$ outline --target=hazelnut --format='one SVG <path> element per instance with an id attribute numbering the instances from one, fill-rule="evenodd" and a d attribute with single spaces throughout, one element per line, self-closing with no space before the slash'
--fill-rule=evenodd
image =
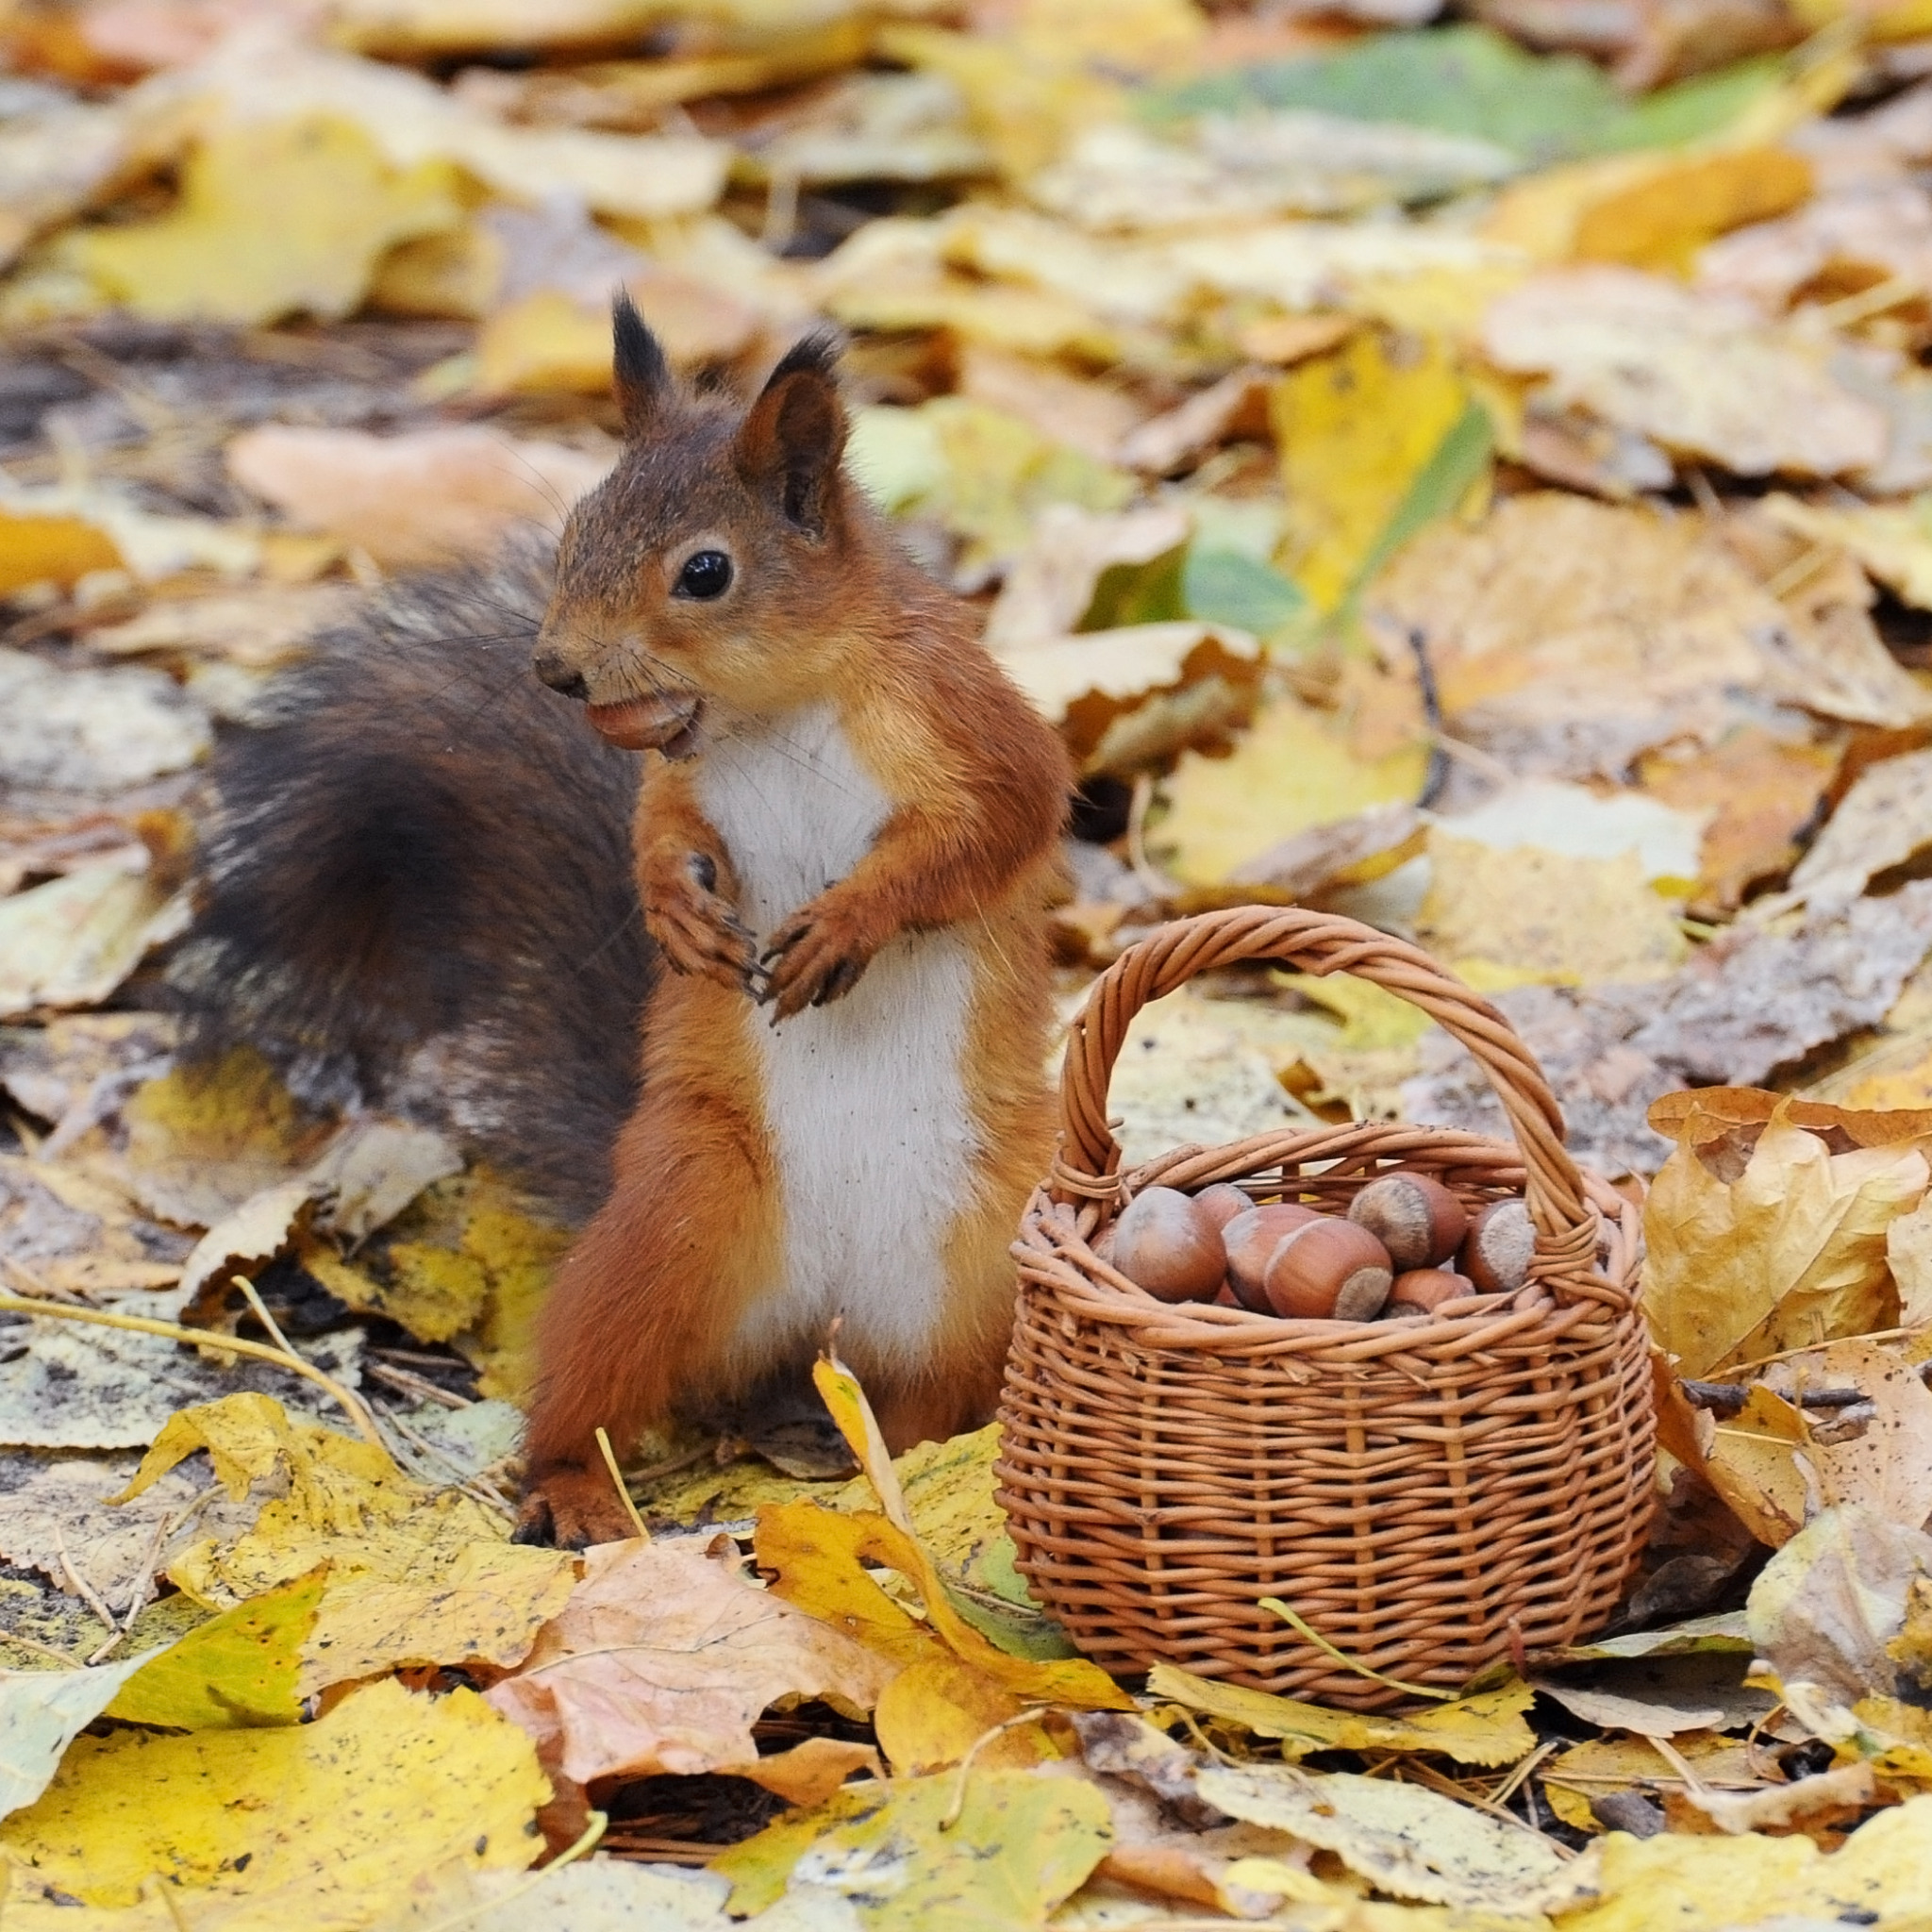
<path id="1" fill-rule="evenodd" d="M 1283 1237 L 1271 1257 L 1265 1275 L 1265 1291 L 1274 1313 L 1289 1318 L 1329 1318 L 1354 1322 L 1374 1320 L 1390 1293 L 1393 1274 L 1388 1253 L 1377 1239 L 1354 1222 L 1320 1216 Z"/>
<path id="2" fill-rule="evenodd" d="M 1317 1218 L 1315 1210 L 1294 1204 L 1274 1204 L 1248 1209 L 1229 1221 L 1222 1230 L 1228 1280 L 1240 1304 L 1258 1313 L 1272 1312 L 1263 1283 L 1269 1261 L 1283 1237 Z"/>
<path id="3" fill-rule="evenodd" d="M 1222 1229 L 1238 1215 L 1250 1210 L 1255 1205 L 1251 1197 L 1241 1188 L 1231 1183 L 1222 1183 L 1211 1186 L 1193 1197 L 1197 1208 L 1208 1215 L 1218 1229 Z"/>
<path id="4" fill-rule="evenodd" d="M 1461 1268 L 1478 1291 L 1485 1293 L 1514 1293 L 1525 1284 L 1534 1252 L 1535 1233 L 1524 1201 L 1512 1198 L 1495 1202 L 1482 1209 L 1474 1220 L 1461 1251 Z"/>
<path id="5" fill-rule="evenodd" d="M 1473 1284 L 1461 1274 L 1440 1269 L 1415 1269 L 1397 1274 L 1382 1314 L 1386 1318 L 1433 1314 L 1441 1304 L 1475 1293 Z"/>
<path id="6" fill-rule="evenodd" d="M 1348 1219 L 1368 1230 L 1383 1243 L 1395 1266 L 1405 1272 L 1433 1267 L 1453 1255 L 1468 1231 L 1468 1217 L 1455 1194 L 1431 1175 L 1398 1171 L 1380 1177 L 1361 1189 L 1348 1208 Z"/>
<path id="7" fill-rule="evenodd" d="M 1137 1194 L 1114 1224 L 1113 1266 L 1155 1297 L 1170 1303 L 1211 1299 L 1221 1286 L 1225 1273 L 1225 1257 L 1218 1229 L 1189 1196 L 1174 1190 L 1153 1186 Z"/>

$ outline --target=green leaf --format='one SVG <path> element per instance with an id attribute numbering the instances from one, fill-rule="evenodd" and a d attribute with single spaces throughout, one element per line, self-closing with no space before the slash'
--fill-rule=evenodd
<path id="1" fill-rule="evenodd" d="M 1144 110 L 1157 120 L 1246 108 L 1312 109 L 1363 121 L 1396 123 L 1494 142 L 1537 164 L 1634 148 L 1682 143 L 1725 127 L 1777 81 L 1780 69 L 1776 59 L 1758 58 L 1667 88 L 1640 102 L 1628 101 L 1596 65 L 1577 56 L 1533 57 L 1485 25 L 1459 25 L 1435 30 L 1382 34 L 1326 56 L 1259 63 L 1153 92 L 1143 98 Z"/>
<path id="2" fill-rule="evenodd" d="M 1190 548 L 1182 571 L 1180 587 L 1183 614 L 1196 620 L 1230 625 L 1266 638 L 1301 615 L 1307 608 L 1307 598 L 1292 581 L 1263 561 L 1235 549 L 1196 547 Z"/>

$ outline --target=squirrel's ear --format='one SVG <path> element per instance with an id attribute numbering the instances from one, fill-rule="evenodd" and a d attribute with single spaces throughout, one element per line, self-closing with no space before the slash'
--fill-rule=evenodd
<path id="1" fill-rule="evenodd" d="M 834 374 L 841 344 L 835 333 L 821 330 L 804 338 L 780 360 L 746 416 L 737 437 L 733 457 L 740 474 L 752 488 L 769 496 L 788 521 L 815 540 L 824 534 L 836 508 L 839 467 L 846 436 L 846 419 Z"/>
<path id="2" fill-rule="evenodd" d="M 629 294 L 620 291 L 613 301 L 613 385 L 626 436 L 637 437 L 648 429 L 671 393 L 673 385 L 670 368 L 660 342 L 643 320 Z"/>

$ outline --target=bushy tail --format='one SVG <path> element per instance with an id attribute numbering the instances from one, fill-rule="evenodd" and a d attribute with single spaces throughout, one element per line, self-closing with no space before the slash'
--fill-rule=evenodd
<path id="1" fill-rule="evenodd" d="M 543 689 L 530 673 L 530 651 L 543 606 L 543 558 L 496 569 L 421 578 L 382 592 L 272 690 L 265 720 L 226 742 L 214 764 L 219 808 L 207 855 L 203 912 L 170 971 L 191 1014 L 191 1048 L 205 1057 L 244 1041 L 265 1048 L 309 1088 L 353 1084 L 366 1098 L 445 1122 L 568 1214 L 588 1214 L 608 1188 L 609 1147 L 635 1097 L 639 1013 L 650 967 L 629 858 L 638 760 L 606 746 L 584 724 L 580 707 Z"/>

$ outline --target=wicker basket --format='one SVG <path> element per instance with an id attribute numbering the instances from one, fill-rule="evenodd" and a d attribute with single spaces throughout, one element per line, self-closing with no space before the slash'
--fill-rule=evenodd
<path id="1" fill-rule="evenodd" d="M 1248 908 L 1175 922 L 1128 951 L 1097 983 L 1071 1035 L 1061 1075 L 1062 1141 L 1052 1176 L 1030 1202 L 1017 1247 L 1023 1287 L 1002 1404 L 1001 1498 L 1028 1583 L 1086 1654 L 1123 1674 L 1166 1660 L 1200 1674 L 1367 1710 L 1403 1695 L 1337 1662 L 1257 1600 L 1282 1598 L 1344 1655 L 1390 1678 L 1456 1687 L 1499 1657 L 1570 1643 L 1608 1619 L 1640 1546 L 1650 1507 L 1654 1434 L 1644 1327 L 1637 1307 L 1637 1211 L 1604 1181 L 1581 1175 L 1563 1149 L 1563 1119 L 1537 1066 L 1501 1014 L 1413 947 L 1352 921 L 1298 909 Z M 1111 1068 L 1136 1011 L 1208 969 L 1257 958 L 1358 975 L 1413 1001 L 1477 1057 L 1504 1105 L 1518 1144 L 1453 1130 L 1382 1123 L 1271 1133 L 1221 1148 L 1184 1147 L 1123 1175 L 1105 1105 Z M 1294 1198 L 1339 1212 L 1366 1181 L 1396 1165 L 1435 1174 L 1469 1206 L 1521 1193 L 1539 1235 L 1529 1286 L 1431 1320 L 1352 1324 L 1279 1320 L 1217 1305 L 1162 1305 L 1098 1258 L 1089 1242 L 1140 1187 L 1241 1182 L 1257 1200 Z"/>

